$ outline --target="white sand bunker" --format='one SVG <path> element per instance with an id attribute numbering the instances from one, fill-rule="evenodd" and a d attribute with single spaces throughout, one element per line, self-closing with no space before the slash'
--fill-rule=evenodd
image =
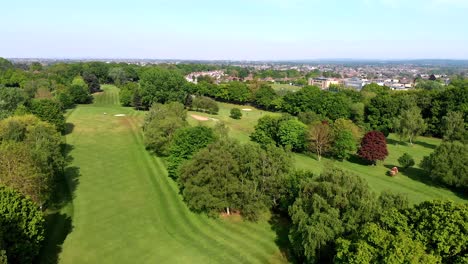
<path id="1" fill-rule="evenodd" d="M 213 118 L 208 118 L 211 120 L 217 122 L 219 121 L 219 119 Z"/>
<path id="2" fill-rule="evenodd" d="M 192 114 L 191 117 L 197 120 L 202 121 L 208 121 L 209 119 L 209 118 L 202 116 Z"/>
<path id="3" fill-rule="evenodd" d="M 115 114 L 114 116 L 118 117 L 127 116 L 125 114 Z"/>
<path id="4" fill-rule="evenodd" d="M 244 108 L 246 109 L 242 109 L 242 111 L 252 111 L 252 109 L 248 108 Z"/>

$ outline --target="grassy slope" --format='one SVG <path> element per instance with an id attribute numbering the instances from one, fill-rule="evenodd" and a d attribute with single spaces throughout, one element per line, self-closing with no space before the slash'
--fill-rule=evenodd
<path id="1" fill-rule="evenodd" d="M 68 117 L 68 121 L 75 125 L 73 132 L 67 136 L 67 143 L 75 146 L 71 153 L 73 159 L 72 166 L 80 169 L 76 190 L 73 193 L 72 231 L 66 238 L 59 258 L 61 263 L 221 263 L 255 263 L 282 262 L 283 259 L 275 242 L 276 235 L 267 222 L 251 223 L 229 220 L 215 220 L 189 212 L 178 193 L 175 184 L 166 176 L 166 172 L 161 160 L 150 155 L 144 150 L 140 126 L 143 114 L 132 110 L 118 106 L 118 92 L 115 87 L 105 86 L 105 93 L 96 96 L 94 104 L 78 106 Z M 115 117 L 114 114 L 126 114 L 126 117 Z"/>
<path id="2" fill-rule="evenodd" d="M 406 171 L 400 171 L 399 175 L 395 177 L 386 176 L 386 172 L 393 166 L 398 166 L 397 160 L 403 153 L 407 152 L 413 156 L 417 165 L 421 161 L 423 157 L 429 155 L 438 144 L 440 144 L 440 139 L 420 137 L 413 146 L 397 144 L 396 138 L 393 134 L 388 141 L 389 156 L 385 161 L 383 165 L 375 166 L 369 166 L 347 161 L 343 162 L 334 161 L 325 158 L 319 162 L 314 158 L 300 154 L 294 154 L 296 168 L 300 169 L 311 170 L 319 174 L 323 169 L 323 167 L 331 162 L 338 166 L 354 172 L 365 178 L 373 190 L 379 192 L 386 190 L 403 193 L 407 194 L 410 202 L 417 203 L 425 200 L 440 199 L 448 199 L 456 201 L 466 201 L 466 197 L 464 198 L 453 192 L 445 188 L 438 186 L 431 185 L 430 181 L 427 181 L 421 169 L 417 166 Z M 215 118 L 225 122 L 230 129 L 230 135 L 243 142 L 249 142 L 249 134 L 253 131 L 258 119 L 263 116 L 268 114 L 273 115 L 278 115 L 278 113 L 271 113 L 253 108 L 249 106 L 241 106 L 219 102 L 220 110 L 218 115 L 211 115 L 189 111 L 189 115 L 194 114 Z M 243 108 L 251 108 L 253 112 L 245 112 L 241 120 L 234 120 L 229 117 L 229 112 L 232 107 Z M 189 116 L 189 120 L 192 125 L 199 123 Z M 200 122 L 207 125 L 213 125 L 214 121 L 210 121 Z"/>

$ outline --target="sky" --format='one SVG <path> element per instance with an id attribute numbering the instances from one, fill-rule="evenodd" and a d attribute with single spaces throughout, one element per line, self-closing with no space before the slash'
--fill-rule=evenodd
<path id="1" fill-rule="evenodd" d="M 207 60 L 297 60 L 343 58 L 358 59 L 468 59 L 468 0 L 261 0 L 133 0 L 129 1 L 111 0 L 82 0 L 78 1 L 56 0 L 0 0 L 0 57 L 15 58 L 133 58 Z"/>

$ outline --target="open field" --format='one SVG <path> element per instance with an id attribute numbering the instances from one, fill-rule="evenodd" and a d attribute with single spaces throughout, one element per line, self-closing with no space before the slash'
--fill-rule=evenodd
<path id="1" fill-rule="evenodd" d="M 423 157 L 429 155 L 438 144 L 442 141 L 434 138 L 419 137 L 413 146 L 406 144 L 399 144 L 395 135 L 391 135 L 388 141 L 389 156 L 382 165 L 374 166 L 363 165 L 354 159 L 350 161 L 339 162 L 324 158 L 319 162 L 313 157 L 301 154 L 294 154 L 296 168 L 306 170 L 310 170 L 316 173 L 320 173 L 323 169 L 323 167 L 332 163 L 335 165 L 354 172 L 366 179 L 370 186 L 374 191 L 379 192 L 386 190 L 407 194 L 410 202 L 417 203 L 425 200 L 442 199 L 449 199 L 455 201 L 467 201 L 466 198 L 443 187 L 432 185 L 423 172 L 418 166 Z M 223 121 L 230 129 L 230 135 L 242 142 L 249 142 L 249 134 L 253 131 L 258 119 L 263 116 L 268 115 L 278 115 L 278 113 L 271 113 L 266 111 L 258 110 L 248 106 L 219 103 L 220 110 L 218 115 L 210 115 L 199 113 L 199 115 L 212 117 Z M 387 176 L 386 173 L 392 166 L 399 166 L 397 159 L 406 152 L 413 156 L 416 162 L 416 166 L 405 171 L 401 171 L 396 177 Z M 243 112 L 244 115 L 241 120 L 235 120 L 229 117 L 229 112 L 232 107 L 242 108 L 252 108 L 254 111 L 247 113 Z M 200 122 L 205 125 L 213 125 L 215 121 Z M 198 123 L 189 117 L 190 123 L 194 124 Z"/>
<path id="2" fill-rule="evenodd" d="M 275 84 L 271 84 L 272 88 L 276 91 L 290 91 L 294 92 L 300 90 L 301 88 L 302 87 L 287 84 L 283 84 L 273 83 Z"/>
<path id="3" fill-rule="evenodd" d="M 213 219 L 190 212 L 182 200 L 175 183 L 167 177 L 162 161 L 146 152 L 142 143 L 141 122 L 144 113 L 118 106 L 118 89 L 112 86 L 104 86 L 105 92 L 95 96 L 95 104 L 79 106 L 68 115 L 68 122 L 75 124 L 72 133 L 66 136 L 67 143 L 72 146 L 71 154 L 73 161 L 67 171 L 67 178 L 73 199 L 60 212 L 70 219 L 71 223 L 50 220 L 46 248 L 60 247 L 60 238 L 64 239 L 62 250 L 58 257 L 60 263 L 281 263 L 285 260 L 275 242 L 276 234 L 266 220 L 256 223 L 244 222 L 239 219 Z M 43 263 L 48 262 L 55 257 L 43 255 Z M 118 114 L 125 114 L 125 116 L 114 116 Z"/>

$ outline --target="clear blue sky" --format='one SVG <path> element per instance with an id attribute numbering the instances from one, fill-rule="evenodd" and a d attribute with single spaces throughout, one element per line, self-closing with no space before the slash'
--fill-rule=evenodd
<path id="1" fill-rule="evenodd" d="M 5 1 L 0 4 L 0 57 L 105 58 L 215 59 L 245 59 L 249 60 L 280 59 L 351 58 L 372 59 L 439 58 L 468 59 L 468 0 L 228 0 L 224 1 L 206 0 L 142 0 L 120 1 L 82 0 L 78 1 L 56 0 L 37 0 Z"/>

